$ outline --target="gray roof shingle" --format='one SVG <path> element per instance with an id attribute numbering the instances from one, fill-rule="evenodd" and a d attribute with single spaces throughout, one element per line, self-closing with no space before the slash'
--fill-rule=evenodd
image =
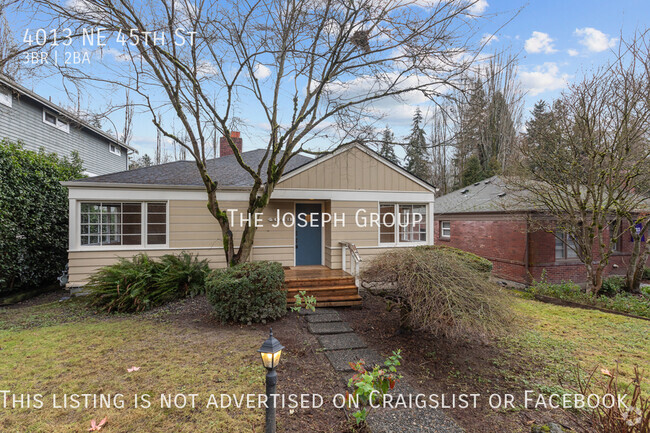
<path id="1" fill-rule="evenodd" d="M 176 161 L 169 163 L 83 179 L 73 182 L 78 183 L 88 182 L 155 185 L 196 186 L 204 186 L 194 161 Z M 253 180 L 249 173 L 238 163 L 234 155 L 228 155 L 219 158 L 208 160 L 206 165 L 210 176 L 217 181 L 220 187 L 249 187 L 253 185 Z M 258 149 L 242 153 L 242 160 L 252 168 L 256 170 L 267 149 Z M 301 155 L 296 155 L 290 160 L 285 169 L 286 173 L 312 161 L 312 158 Z M 266 167 L 265 163 L 261 173 L 265 173 Z"/>
<path id="2" fill-rule="evenodd" d="M 494 176 L 477 183 L 460 189 L 435 199 L 435 214 L 473 213 L 492 212 L 513 212 L 531 210 L 530 204 L 526 204 L 521 198 L 519 194 L 512 190 L 507 188 L 503 180 L 499 176 Z"/>

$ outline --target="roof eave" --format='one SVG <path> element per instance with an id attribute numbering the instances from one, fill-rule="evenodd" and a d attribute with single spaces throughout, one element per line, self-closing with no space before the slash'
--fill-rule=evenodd
<path id="1" fill-rule="evenodd" d="M 137 150 L 100 129 L 91 125 L 80 119 L 75 115 L 51 102 L 45 98 L 41 96 L 3 75 L 0 75 L 0 83 L 1 83 L 45 106 L 58 114 L 62 115 L 77 123 L 82 127 L 97 134 L 110 141 L 133 152 L 137 152 Z"/>

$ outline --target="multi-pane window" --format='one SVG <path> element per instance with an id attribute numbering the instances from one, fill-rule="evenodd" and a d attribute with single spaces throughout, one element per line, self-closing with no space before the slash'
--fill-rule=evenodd
<path id="1" fill-rule="evenodd" d="M 121 149 L 117 146 L 111 143 L 109 145 L 109 152 L 119 156 L 121 156 Z"/>
<path id="2" fill-rule="evenodd" d="M 69 123 L 51 112 L 44 109 L 43 112 L 43 122 L 52 126 L 56 127 L 56 128 L 69 133 Z"/>
<path id="3" fill-rule="evenodd" d="M 123 203 L 81 203 L 80 222 L 80 240 L 82 246 L 142 245 L 157 245 L 166 243 L 166 203 L 154 203 L 127 202 Z M 146 214 L 146 224 L 143 223 L 142 214 Z M 142 239 L 146 237 L 146 242 Z"/>
<path id="4" fill-rule="evenodd" d="M 395 205 L 389 204 L 390 205 L 382 204 L 380 207 L 380 243 L 395 243 Z"/>
<path id="5" fill-rule="evenodd" d="M 426 205 L 398 205 L 400 217 L 399 224 L 399 242 L 426 242 Z"/>
<path id="6" fill-rule="evenodd" d="M 441 221 L 440 224 L 440 237 L 445 238 L 450 238 L 451 231 L 450 222 L 451 221 Z"/>
<path id="7" fill-rule="evenodd" d="M 426 242 L 427 229 L 426 204 L 380 204 L 380 225 L 379 229 L 380 243 L 395 243 L 396 241 L 400 243 L 413 243 Z"/>
<path id="8" fill-rule="evenodd" d="M 572 259 L 577 257 L 575 242 L 572 236 L 562 231 L 556 231 L 555 236 L 555 259 Z"/>

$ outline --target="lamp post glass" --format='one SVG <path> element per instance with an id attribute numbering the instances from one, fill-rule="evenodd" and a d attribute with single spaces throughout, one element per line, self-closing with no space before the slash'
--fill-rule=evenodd
<path id="1" fill-rule="evenodd" d="M 265 368 L 270 369 L 275 369 L 279 363 L 283 347 L 277 339 L 273 337 L 272 329 L 271 328 L 269 338 L 266 340 L 258 351 L 261 355 L 262 361 Z"/>

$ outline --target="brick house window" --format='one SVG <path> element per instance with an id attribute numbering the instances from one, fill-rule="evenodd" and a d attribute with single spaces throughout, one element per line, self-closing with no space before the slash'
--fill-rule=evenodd
<path id="1" fill-rule="evenodd" d="M 450 221 L 441 221 L 440 224 L 440 237 L 443 238 L 450 238 L 451 230 L 450 225 Z"/>
<path id="2" fill-rule="evenodd" d="M 576 248 L 574 239 L 568 234 L 562 231 L 555 231 L 555 259 L 574 259 L 578 257 L 576 252 Z"/>
<path id="3" fill-rule="evenodd" d="M 621 225 L 616 223 L 616 221 L 612 221 L 609 226 L 610 240 L 610 245 L 613 252 L 622 252 L 622 239 L 623 237 L 621 233 Z"/>
<path id="4" fill-rule="evenodd" d="M 403 204 L 381 203 L 379 207 L 380 212 L 379 231 L 379 238 L 380 244 L 411 243 L 422 243 L 426 242 L 427 230 L 427 225 L 426 204 Z"/>

